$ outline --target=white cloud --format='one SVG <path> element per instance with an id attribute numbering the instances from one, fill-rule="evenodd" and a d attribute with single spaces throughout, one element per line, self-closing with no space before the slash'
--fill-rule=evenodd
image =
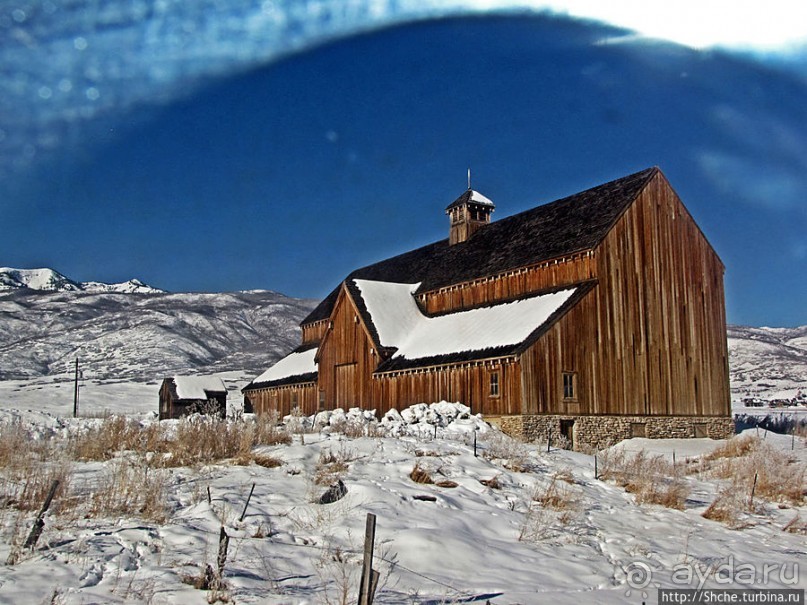
<path id="1" fill-rule="evenodd" d="M 807 44 L 807 4 L 802 0 L 768 0 L 764 2 L 744 0 L 680 0 L 676 2 L 664 0 L 537 0 L 520 2 L 488 0 L 467 0 L 459 3 L 473 10 L 482 10 L 516 8 L 545 9 L 575 17 L 589 18 L 637 31 L 646 36 L 668 40 L 696 48 L 704 48 L 717 46 L 768 51 L 780 51 Z"/>

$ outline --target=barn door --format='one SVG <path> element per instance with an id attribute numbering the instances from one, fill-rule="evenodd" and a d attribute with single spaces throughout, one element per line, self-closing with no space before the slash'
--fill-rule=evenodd
<path id="1" fill-rule="evenodd" d="M 336 373 L 335 379 L 336 385 L 336 408 L 348 409 L 356 406 L 356 387 L 355 383 L 356 369 L 356 363 L 337 365 L 335 369 Z"/>

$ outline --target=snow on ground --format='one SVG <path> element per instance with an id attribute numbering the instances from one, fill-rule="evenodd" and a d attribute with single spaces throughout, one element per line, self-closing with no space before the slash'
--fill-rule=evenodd
<path id="1" fill-rule="evenodd" d="M 38 547 L 14 565 L 0 566 L 0 603 L 204 603 L 211 594 L 182 582 L 181 576 L 198 576 L 203 565 L 216 563 L 220 527 L 231 537 L 224 573 L 227 597 L 238 603 L 294 604 L 335 602 L 344 583 L 355 601 L 366 513 L 377 515 L 375 568 L 382 574 L 376 603 L 634 603 L 654 601 L 657 587 L 697 588 L 706 576 L 706 586 L 743 588 L 749 577 L 749 565 L 760 581 L 766 564 L 771 571 L 757 587 L 805 589 L 807 577 L 794 566 L 807 555 L 805 537 L 782 529 L 798 515 L 807 520 L 807 507 L 767 503 L 747 518 L 747 527 L 735 530 L 701 516 L 720 486 L 702 473 L 686 477 L 692 488 L 684 510 L 636 504 L 634 496 L 612 483 L 594 479 L 593 456 L 513 442 L 471 415 L 465 406 L 443 403 L 417 406 L 378 418 L 362 410 L 335 411 L 299 422 L 320 426 L 320 430 L 295 436 L 291 445 L 261 446 L 258 453 L 280 460 L 278 468 L 222 462 L 197 468 L 153 469 L 152 473 L 165 473 L 169 514 L 165 522 L 145 521 L 135 511 L 120 517 L 96 518 L 48 516 Z M 46 437 L 62 426 L 70 433 L 101 422 L 100 418 L 59 419 L 72 399 L 44 386 L 26 400 L 29 412 L 4 410 L 0 424 L 19 419 L 32 436 Z M 702 440 L 629 440 L 615 447 L 693 458 L 713 449 L 721 442 Z M 71 488 L 90 497 L 114 462 L 74 462 Z M 0 563 L 11 553 L 10 535 L 26 533 L 36 512 L 21 514 L 7 505 L 1 509 Z M 131 386 L 130 399 L 113 407 L 136 413 L 143 423 L 153 422 L 157 385 Z M 347 496 L 331 505 L 317 502 L 328 486 L 314 483 L 325 467 L 323 460 L 339 461 Z M 532 496 L 546 493 L 557 483 L 566 503 L 558 510 L 538 504 Z M 771 445 L 790 452 L 791 437 L 760 432 Z M 433 478 L 434 484 L 415 483 L 409 476 L 416 464 Z M 802 463 L 807 462 L 807 443 L 798 437 L 791 455 Z M 349 438 L 335 429 L 353 422 L 366 437 Z M 716 572 L 741 568 L 745 574 L 724 585 Z M 14 388 L 0 392 L 6 405 L 14 398 Z M 242 521 L 241 515 L 252 485 L 255 489 Z M 134 400 L 147 394 L 151 405 Z"/>
<path id="2" fill-rule="evenodd" d="M 146 383 L 101 379 L 83 380 L 79 382 L 79 416 L 100 416 L 112 414 L 140 414 L 158 411 L 160 380 Z M 30 379 L 0 381 L 0 409 L 34 410 L 58 416 L 72 416 L 74 401 L 74 379 L 69 373 Z M 250 375 L 240 371 L 211 374 L 210 378 L 223 380 L 228 390 L 228 407 L 242 408 L 243 399 L 239 389 L 249 383 Z"/>

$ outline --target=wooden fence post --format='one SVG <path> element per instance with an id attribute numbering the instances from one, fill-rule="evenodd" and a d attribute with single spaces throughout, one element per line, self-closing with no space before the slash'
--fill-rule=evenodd
<path id="1" fill-rule="evenodd" d="M 253 483 L 248 497 L 241 515 L 239 521 L 243 522 L 247 509 L 255 488 L 256 483 Z"/>
<path id="2" fill-rule="evenodd" d="M 366 520 L 366 527 L 363 566 L 359 590 L 358 605 L 372 605 L 380 574 L 372 568 L 375 533 L 376 521 L 376 516 L 368 512 Z"/>
<path id="3" fill-rule="evenodd" d="M 749 508 L 753 510 L 753 501 L 756 487 L 758 479 L 758 473 L 755 473 L 754 479 L 751 491 L 749 503 Z"/>
<path id="4" fill-rule="evenodd" d="M 217 559 L 218 575 L 219 580 L 221 580 L 226 562 L 229 542 L 229 537 L 226 532 L 224 526 L 221 526 L 220 534 L 218 555 Z"/>
<path id="5" fill-rule="evenodd" d="M 25 548 L 34 548 L 44 528 L 44 522 L 43 517 L 49 508 L 56 491 L 59 485 L 59 480 L 54 480 L 47 495 L 42 507 L 39 512 L 29 535 L 24 545 Z"/>

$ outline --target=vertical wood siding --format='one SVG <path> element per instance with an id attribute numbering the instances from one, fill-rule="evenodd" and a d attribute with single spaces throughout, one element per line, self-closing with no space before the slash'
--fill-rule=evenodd
<path id="1" fill-rule="evenodd" d="M 343 286 L 331 316 L 330 327 L 324 336 L 317 355 L 319 367 L 318 374 L 318 387 L 325 392 L 325 409 L 359 407 L 371 410 L 375 405 L 372 390 L 372 375 L 379 361 L 378 356 L 366 327 L 347 289 Z"/>
<path id="2" fill-rule="evenodd" d="M 302 344 L 310 344 L 319 343 L 322 339 L 327 331 L 329 323 L 327 319 L 301 325 L 302 333 Z"/>
<path id="3" fill-rule="evenodd" d="M 554 260 L 500 275 L 419 294 L 418 299 L 421 307 L 426 314 L 439 314 L 517 298 L 525 295 L 581 282 L 592 278 L 594 269 L 591 254 L 584 253 L 564 258 Z"/>
<path id="4" fill-rule="evenodd" d="M 519 363 L 508 359 L 482 361 L 453 366 L 426 368 L 406 372 L 377 375 L 374 379 L 376 406 L 381 414 L 392 408 L 401 409 L 417 403 L 443 400 L 462 403 L 471 407 L 473 413 L 481 413 L 487 415 L 521 414 L 521 388 Z M 493 371 L 499 374 L 499 396 L 490 396 L 490 375 Z"/>
<path id="5" fill-rule="evenodd" d="M 585 414 L 730 415 L 725 314 L 722 264 L 662 174 L 652 180 L 595 251 L 597 286 L 529 350 L 523 354 L 525 413 L 579 412 Z M 578 402 L 563 402 L 561 381 L 563 371 L 578 371 Z"/>
<path id="6" fill-rule="evenodd" d="M 316 413 L 318 405 L 318 391 L 315 383 L 306 383 L 301 385 L 288 385 L 249 390 L 244 392 L 245 403 L 249 402 L 253 408 L 253 412 L 257 414 L 265 414 L 276 410 L 281 417 L 291 414 L 294 407 L 298 407 L 303 414 L 310 415 Z"/>

